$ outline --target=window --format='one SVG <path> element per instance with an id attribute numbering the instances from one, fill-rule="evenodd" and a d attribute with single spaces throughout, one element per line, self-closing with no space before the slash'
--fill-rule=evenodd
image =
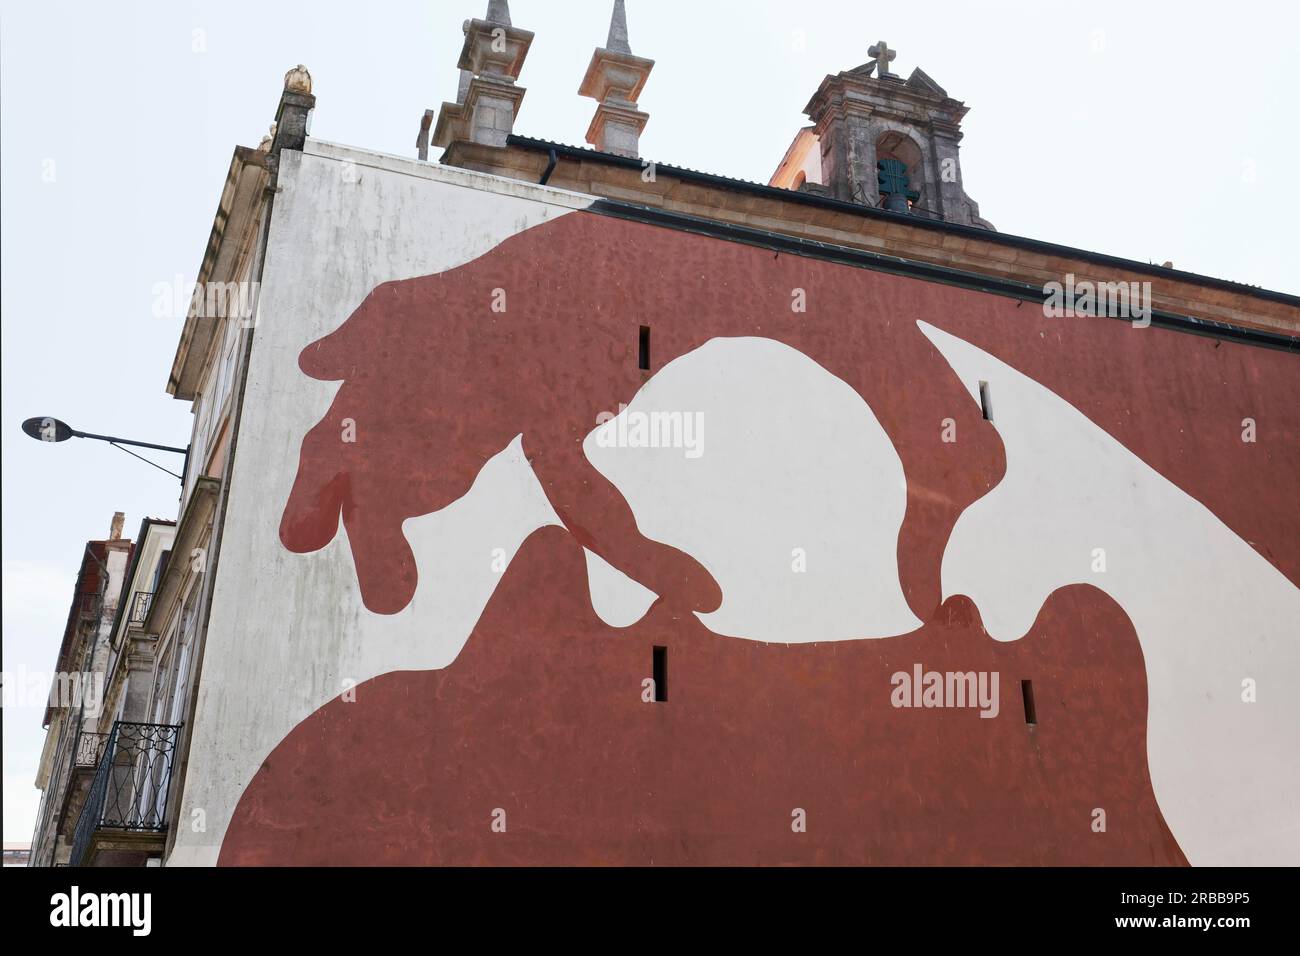
<path id="1" fill-rule="evenodd" d="M 186 708 L 189 675 L 188 668 L 197 618 L 196 605 L 196 595 L 199 589 L 196 585 L 182 614 L 182 621 L 178 637 L 180 644 L 175 675 L 171 686 L 169 713 L 167 723 L 178 724 L 182 722 Z"/>
<path id="2" fill-rule="evenodd" d="M 926 161 L 920 145 L 909 133 L 901 130 L 886 130 L 874 142 L 876 159 L 877 187 L 880 198 L 878 204 L 897 212 L 909 213 L 914 205 L 921 201 L 922 193 L 926 188 Z"/>
<path id="3" fill-rule="evenodd" d="M 639 332 L 639 344 L 638 361 L 639 369 L 644 370 L 650 370 L 650 328 L 647 326 L 641 326 Z"/>
<path id="4" fill-rule="evenodd" d="M 165 574 L 168 563 L 171 553 L 170 549 L 162 550 L 153 578 L 151 588 L 152 592 L 157 593 L 160 584 Z"/>
<path id="5" fill-rule="evenodd" d="M 1028 725 L 1037 725 L 1036 712 L 1032 684 L 1032 680 L 1022 680 L 1022 695 L 1024 704 L 1025 720 Z"/>
<path id="6" fill-rule="evenodd" d="M 667 648 L 663 646 L 654 646 L 652 656 L 652 662 L 655 697 L 655 702 L 667 702 Z"/>
<path id="7" fill-rule="evenodd" d="M 222 406 L 232 387 L 236 352 L 240 337 L 238 333 L 238 322 L 231 320 L 229 324 L 230 331 L 225 354 L 222 361 L 217 392 L 218 398 L 218 407 Z"/>
<path id="8" fill-rule="evenodd" d="M 152 715 L 151 722 L 156 723 L 162 723 L 164 698 L 167 691 L 175 640 L 171 640 L 157 661 L 155 667 L 153 692 Z"/>

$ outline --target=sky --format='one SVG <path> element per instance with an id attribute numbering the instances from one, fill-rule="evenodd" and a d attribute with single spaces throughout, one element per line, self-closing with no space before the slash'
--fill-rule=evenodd
<path id="1" fill-rule="evenodd" d="M 0 451 L 3 463 L 3 664 L 7 681 L 53 667 L 84 543 L 107 535 L 113 512 L 124 511 L 129 536 L 146 516 L 175 518 L 180 483 L 100 442 L 37 444 L 18 430 L 28 416 L 55 415 L 84 430 L 183 447 L 190 440 L 191 410 L 165 389 L 182 321 L 154 314 L 157 286 L 195 280 L 234 146 L 256 146 L 273 119 L 286 69 L 303 62 L 314 78 L 313 137 L 413 157 L 421 115 L 455 96 L 462 20 L 484 14 L 486 0 L 220 0 L 0 1 Z M 766 183 L 805 118 L 802 111 L 823 77 L 865 63 L 868 47 L 882 38 L 898 53 L 891 67 L 905 77 L 917 65 L 971 109 L 963 124 L 962 169 L 965 188 L 998 230 L 1300 294 L 1300 191 L 1294 186 L 1300 147 L 1293 96 L 1300 87 L 1300 6 L 1273 1 L 1205 2 L 982 2 L 872 3 L 859 0 L 627 0 L 632 52 L 657 60 L 639 105 L 651 115 L 640 152 L 648 159 Z M 514 129 L 521 134 L 581 145 L 596 104 L 576 94 L 592 50 L 606 40 L 611 0 L 512 0 L 513 24 L 537 34 L 519 83 L 528 90 Z M 20 700 L 3 714 L 3 840 L 30 840 L 39 796 L 33 782 L 44 737 L 40 700 Z"/>

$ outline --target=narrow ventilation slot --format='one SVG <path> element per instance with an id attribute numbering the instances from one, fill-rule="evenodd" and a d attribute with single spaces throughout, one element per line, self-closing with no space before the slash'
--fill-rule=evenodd
<path id="1" fill-rule="evenodd" d="M 993 417 L 991 405 L 990 390 L 988 382 L 984 381 L 979 381 L 979 393 L 983 419 L 987 421 L 992 421 Z"/>
<path id="2" fill-rule="evenodd" d="M 650 328 L 647 326 L 641 326 L 639 330 L 639 341 L 638 360 L 639 370 L 650 370 Z"/>
<path id="3" fill-rule="evenodd" d="M 655 702 L 667 702 L 667 648 L 663 646 L 653 646 L 653 673 Z"/>
<path id="4" fill-rule="evenodd" d="M 1031 680 L 1022 680 L 1021 683 L 1026 725 L 1036 725 L 1037 721 L 1032 682 Z"/>

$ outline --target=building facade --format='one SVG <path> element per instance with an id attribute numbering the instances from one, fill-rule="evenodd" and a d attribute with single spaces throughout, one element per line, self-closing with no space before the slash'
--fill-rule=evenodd
<path id="1" fill-rule="evenodd" d="M 196 409 L 182 508 L 145 624 L 154 664 L 148 723 L 176 729 L 161 855 L 166 865 L 351 864 L 1298 864 L 1300 700 L 1287 689 L 1300 677 L 1300 300 L 1290 295 L 996 232 L 964 190 L 957 145 L 966 108 L 919 68 L 902 80 L 883 41 L 866 64 L 826 78 L 769 185 L 741 182 L 641 158 L 638 137 L 651 118 L 636 103 L 654 62 L 633 53 L 621 0 L 579 87 L 597 102 L 585 149 L 516 134 L 521 71 L 533 38 L 498 0 L 466 25 L 458 96 L 422 119 L 413 159 L 311 139 L 311 77 L 300 67 L 288 73 L 272 137 L 236 151 L 167 388 Z"/>
<path id="2" fill-rule="evenodd" d="M 29 866 L 67 865 L 71 857 L 74 831 L 103 750 L 100 728 L 103 715 L 113 622 L 119 610 L 126 567 L 132 556 L 132 542 L 122 537 L 124 514 L 115 513 L 108 538 L 86 542 L 63 637 L 54 664 L 52 686 L 43 717 L 46 737 L 35 784 L 42 792 L 29 857 Z"/>

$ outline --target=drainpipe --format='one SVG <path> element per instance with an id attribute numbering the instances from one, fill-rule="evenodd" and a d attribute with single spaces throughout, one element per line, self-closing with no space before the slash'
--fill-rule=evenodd
<path id="1" fill-rule="evenodd" d="M 556 149 L 552 148 L 549 151 L 549 162 L 539 182 L 540 185 L 546 185 L 548 182 L 558 162 L 558 157 Z"/>

